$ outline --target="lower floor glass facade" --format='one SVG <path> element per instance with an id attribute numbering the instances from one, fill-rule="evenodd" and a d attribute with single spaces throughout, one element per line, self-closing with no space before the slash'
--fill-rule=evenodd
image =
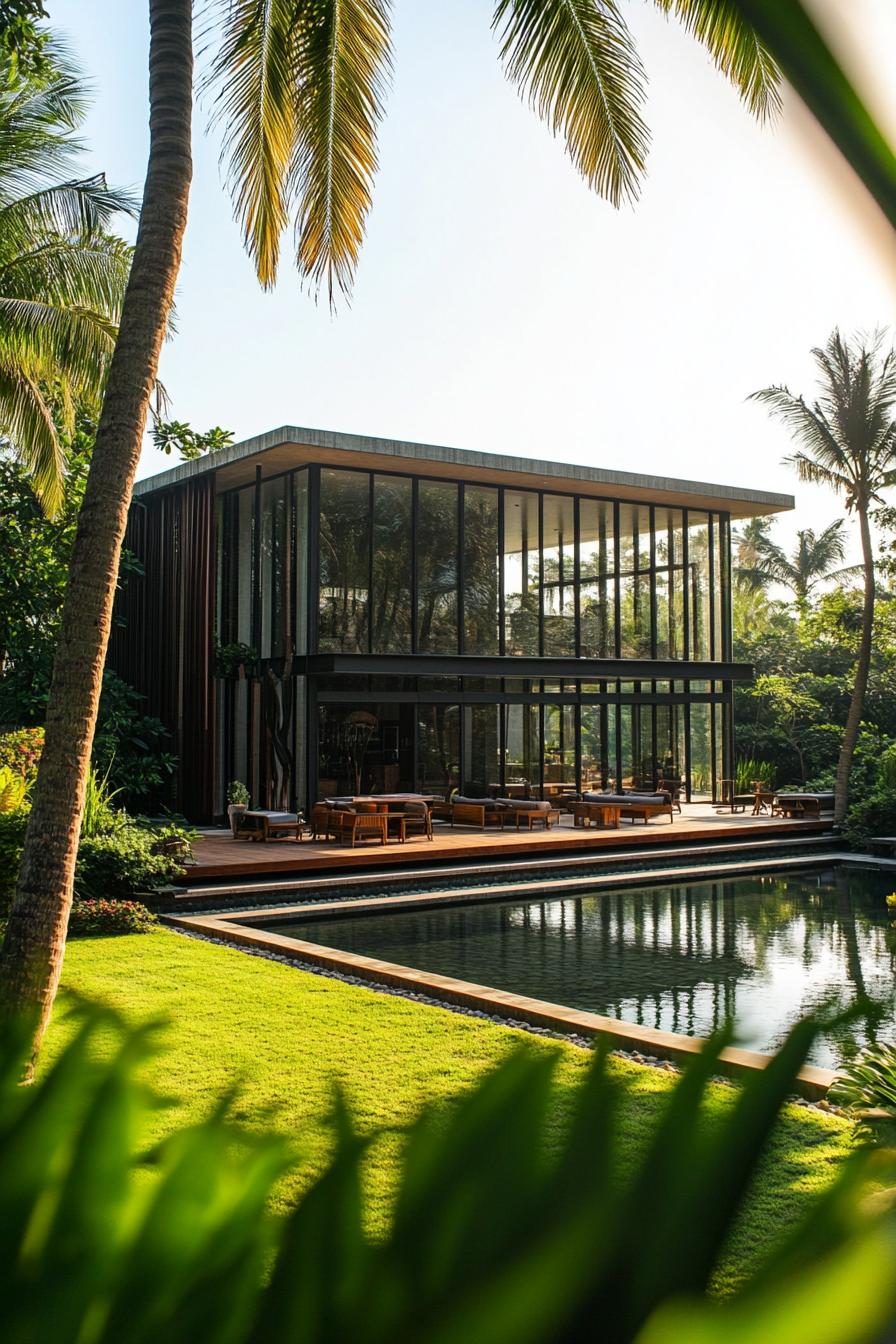
<path id="1" fill-rule="evenodd" d="M 684 800 L 719 799 L 732 772 L 732 683 L 719 681 L 561 681 L 458 677 L 294 676 L 268 665 L 257 678 L 218 680 L 216 698 L 217 813 L 225 812 L 227 782 L 237 778 L 247 783 L 254 807 L 304 808 L 320 797 L 346 794 L 411 791 L 447 796 L 454 790 L 473 796 L 514 794 L 550 798 L 572 790 L 631 788 L 653 790 L 661 779 L 680 781 Z"/>

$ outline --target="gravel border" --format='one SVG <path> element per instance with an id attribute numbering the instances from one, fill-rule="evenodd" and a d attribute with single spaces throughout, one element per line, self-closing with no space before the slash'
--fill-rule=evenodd
<path id="1" fill-rule="evenodd" d="M 594 1039 L 573 1033 L 562 1033 L 524 1021 L 449 1002 L 396 986 L 380 983 L 313 964 L 298 957 L 233 943 L 227 940 L 168 924 L 168 929 L 179 936 L 227 948 L 243 954 L 282 964 L 307 973 L 359 987 L 377 993 L 439 1008 L 459 1015 L 489 1022 L 590 1051 L 594 1049 Z M 610 1053 L 614 1056 L 668 1073 L 680 1074 L 683 1070 L 672 1061 L 637 1052 L 615 1048 Z M 816 1103 L 794 1094 L 789 1100 L 791 1104 L 828 1115 L 845 1116 L 844 1110 L 823 1099 Z M 739 1085 L 729 1077 L 717 1075 L 712 1080 L 735 1091 Z"/>

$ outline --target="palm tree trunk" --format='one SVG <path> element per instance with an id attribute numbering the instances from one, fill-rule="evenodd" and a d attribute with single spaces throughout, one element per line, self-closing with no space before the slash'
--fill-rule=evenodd
<path id="1" fill-rule="evenodd" d="M 849 798 L 849 782 L 853 757 L 863 712 L 871 661 L 875 594 L 875 572 L 867 506 L 863 502 L 859 507 L 859 517 L 864 576 L 864 594 L 861 637 L 853 690 L 837 767 L 834 821 L 836 825 L 842 824 L 846 815 Z"/>
<path id="2" fill-rule="evenodd" d="M 38 1049 L 50 1015 L 62 967 L 84 797 L 125 526 L 148 411 L 180 263 L 191 176 L 192 53 L 191 0 L 150 0 L 150 150 L 138 235 L 72 555 L 47 712 L 45 740 L 24 847 L 17 890 L 0 956 L 0 1020 L 27 1014 L 35 1019 L 34 1051 Z"/>

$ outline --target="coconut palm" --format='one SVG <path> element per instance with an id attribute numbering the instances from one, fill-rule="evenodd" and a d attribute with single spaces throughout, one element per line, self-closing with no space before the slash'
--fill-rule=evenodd
<path id="1" fill-rule="evenodd" d="M 851 578 L 863 572 L 861 565 L 843 566 L 847 541 L 844 533 L 845 519 L 838 519 L 818 534 L 811 528 L 797 530 L 797 545 L 789 555 L 766 534 L 757 538 L 755 546 L 755 564 L 751 574 L 785 586 L 793 593 L 800 611 L 804 612 L 818 587 L 828 581 Z"/>
<path id="2" fill-rule="evenodd" d="M 861 636 L 852 695 L 837 767 L 835 821 L 841 824 L 847 811 L 850 771 L 863 710 L 871 658 L 875 597 L 875 573 L 869 515 L 872 507 L 883 503 L 882 492 L 896 482 L 896 351 L 886 348 L 883 332 L 850 345 L 836 328 L 824 347 L 812 351 L 818 369 L 821 391 L 811 406 L 784 386 L 771 386 L 754 394 L 788 429 L 802 449 L 784 459 L 804 482 L 827 485 L 843 498 L 847 511 L 858 519 L 861 544 L 864 593 Z"/>
<path id="3" fill-rule="evenodd" d="M 45 744 L 22 857 L 17 891 L 0 957 L 0 1016 L 32 1009 L 39 1019 L 36 1046 L 47 1023 L 61 968 L 82 807 L 124 532 L 146 419 L 179 266 L 191 178 L 192 0 L 150 0 L 150 151 L 137 241 L 78 527 L 47 714 Z M 261 283 L 269 287 L 276 279 L 283 232 L 294 224 L 297 268 L 315 290 L 324 287 L 331 298 L 350 289 L 366 224 L 377 161 L 376 141 L 391 64 L 389 0 L 222 0 L 202 12 L 206 44 L 222 39 L 210 66 L 234 206 Z M 649 135 L 643 117 L 644 75 L 630 32 L 613 0 L 497 0 L 492 22 L 506 74 L 559 137 L 588 184 L 615 204 L 635 196 L 645 163 Z M 763 117 L 778 105 L 777 72 L 767 53 L 727 0 L 655 0 L 661 10 L 676 15 L 706 47 L 754 113 Z"/>
<path id="4" fill-rule="evenodd" d="M 75 404 L 96 410 L 114 344 L 119 313 L 130 264 L 130 248 L 106 231 L 117 212 L 131 208 L 127 196 L 109 189 L 101 175 L 80 180 L 70 176 L 82 147 L 75 134 L 87 108 L 77 73 L 59 43 L 46 47 L 47 77 L 16 80 L 0 60 L 0 432 L 28 470 L 36 494 L 47 513 L 54 514 L 61 501 L 65 459 L 57 427 L 72 433 Z"/>

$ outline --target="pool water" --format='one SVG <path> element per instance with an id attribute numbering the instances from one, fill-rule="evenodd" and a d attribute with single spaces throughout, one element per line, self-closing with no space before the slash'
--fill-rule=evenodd
<path id="1" fill-rule="evenodd" d="M 896 929 L 892 928 L 883 898 L 895 884 L 886 874 L 830 868 L 763 877 L 658 885 L 543 900 L 510 901 L 269 926 L 281 934 L 686 1035 L 704 1036 L 733 1016 L 739 1045 L 759 1051 L 773 1051 L 798 1017 L 831 1002 L 843 1008 L 867 996 L 879 1009 L 819 1039 L 811 1059 L 816 1064 L 834 1068 L 869 1039 L 896 1039 Z"/>

